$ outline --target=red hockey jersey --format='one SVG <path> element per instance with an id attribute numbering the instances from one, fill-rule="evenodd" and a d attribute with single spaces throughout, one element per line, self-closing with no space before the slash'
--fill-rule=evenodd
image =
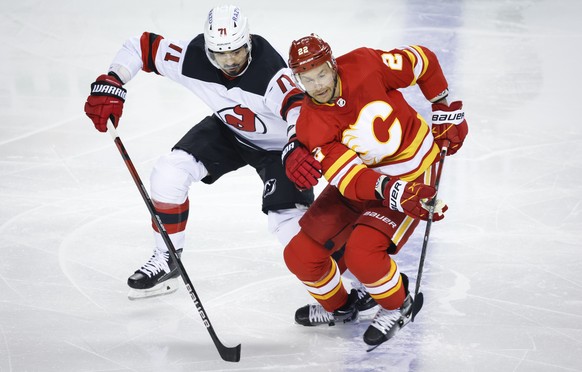
<path id="1" fill-rule="evenodd" d="M 427 48 L 420 46 L 407 46 L 389 51 L 360 48 L 337 58 L 339 97 L 333 104 L 318 104 L 307 96 L 304 100 L 296 128 L 297 138 L 310 149 L 322 164 L 325 178 L 345 196 L 355 200 L 375 200 L 375 184 L 381 174 L 398 177 L 408 181 L 418 178 L 439 156 L 439 148 L 435 144 L 428 124 L 406 101 L 398 89 L 417 84 L 426 98 L 433 103 L 447 94 L 447 83 L 435 54 Z"/>

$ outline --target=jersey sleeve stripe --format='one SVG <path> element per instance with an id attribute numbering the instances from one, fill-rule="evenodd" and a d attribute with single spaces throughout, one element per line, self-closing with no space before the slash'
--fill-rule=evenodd
<path id="1" fill-rule="evenodd" d="M 338 188 L 341 194 L 345 196 L 346 189 L 350 183 L 359 172 L 364 169 L 367 169 L 367 166 L 363 164 L 355 164 L 357 165 L 353 166 L 341 180 L 339 183 Z"/>
<path id="2" fill-rule="evenodd" d="M 360 158 L 356 156 L 349 162 L 344 164 L 332 177 L 328 179 L 328 182 L 332 185 L 336 187 L 339 187 L 339 183 L 343 180 L 346 175 L 355 165 L 362 164 L 362 162 Z"/>
<path id="3" fill-rule="evenodd" d="M 418 79 L 422 77 L 426 71 L 428 66 L 428 59 L 420 47 L 416 46 L 408 46 L 402 49 L 408 56 L 413 66 L 414 79 L 409 86 L 415 85 Z"/>
<path id="4" fill-rule="evenodd" d="M 345 165 L 354 160 L 358 156 L 355 152 L 351 150 L 347 150 L 344 154 L 339 157 L 329 168 L 324 175 L 327 180 L 330 180 L 335 177 L 336 173 L 342 169 Z"/>
<path id="5" fill-rule="evenodd" d="M 405 162 L 385 165 L 373 168 L 377 171 L 387 175 L 398 176 L 404 180 L 409 181 L 414 180 L 424 172 L 437 157 L 439 153 L 439 149 L 434 143 L 432 136 L 426 136 L 423 141 L 421 147 L 414 157 Z"/>
<path id="6" fill-rule="evenodd" d="M 403 52 L 406 53 L 413 66 L 413 74 L 414 78 L 413 79 L 410 83 L 410 86 L 412 86 L 416 84 L 417 78 L 417 72 L 416 68 L 417 64 L 416 63 L 417 59 L 415 54 L 408 50 L 404 49 L 403 48 Z"/>
<path id="7" fill-rule="evenodd" d="M 428 67 L 429 63 L 428 58 L 422 49 L 422 48 L 416 45 L 412 45 L 411 48 L 419 54 L 421 58 L 422 62 L 422 70 L 420 74 L 419 73 L 418 78 L 421 78 L 425 73 Z"/>
<path id="8" fill-rule="evenodd" d="M 160 42 L 163 38 L 162 36 L 152 33 L 144 32 L 140 39 L 140 43 L 142 58 L 143 65 L 142 69 L 146 72 L 153 72 L 159 75 L 160 74 L 155 65 L 155 60 Z"/>
<path id="9" fill-rule="evenodd" d="M 281 111 L 280 114 L 283 119 L 283 120 L 287 120 L 287 115 L 290 110 L 301 105 L 301 103 L 304 97 L 303 93 L 297 89 L 297 92 L 295 92 L 291 95 L 287 95 L 282 105 Z"/>

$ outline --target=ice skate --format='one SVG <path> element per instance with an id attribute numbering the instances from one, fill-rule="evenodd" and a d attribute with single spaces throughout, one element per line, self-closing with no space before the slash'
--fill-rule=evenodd
<path id="1" fill-rule="evenodd" d="M 129 300 L 134 300 L 154 297 L 174 293 L 178 288 L 179 282 L 177 278 L 180 274 L 176 263 L 172 261 L 168 251 L 162 251 L 156 248 L 153 254 L 147 262 L 139 269 L 135 273 L 129 277 L 127 282 L 130 289 L 128 296 Z M 183 249 L 178 249 L 176 254 L 180 257 Z"/>
<path id="2" fill-rule="evenodd" d="M 363 318 L 371 318 L 376 313 L 378 309 L 378 305 L 368 292 L 363 284 L 357 281 L 352 281 L 352 288 L 357 291 L 358 299 L 356 305 L 358 309 L 360 319 Z"/>
<path id="3" fill-rule="evenodd" d="M 296 323 L 306 326 L 313 326 L 327 324 L 332 327 L 337 323 L 341 324 L 351 322 L 357 319 L 358 315 L 358 306 L 357 308 L 358 295 L 356 290 L 353 288 L 348 296 L 348 300 L 346 304 L 333 312 L 326 311 L 319 303 L 306 305 L 298 309 L 295 314 L 295 319 Z"/>
<path id="4" fill-rule="evenodd" d="M 392 338 L 403 327 L 410 322 L 413 308 L 413 300 L 412 295 L 408 294 L 400 308 L 395 310 L 389 310 L 382 308 L 378 311 L 371 324 L 363 335 L 364 342 L 372 347 L 367 351 L 372 351 L 378 346 Z"/>

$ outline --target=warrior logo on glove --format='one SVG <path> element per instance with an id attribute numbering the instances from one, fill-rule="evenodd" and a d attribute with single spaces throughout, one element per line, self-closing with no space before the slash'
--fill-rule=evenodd
<path id="1" fill-rule="evenodd" d="M 96 129 L 102 132 L 107 132 L 107 120 L 111 120 L 116 128 L 123 111 L 123 106 L 126 95 L 126 89 L 123 89 L 121 81 L 114 76 L 102 74 L 98 77 L 95 82 L 91 84 L 91 92 L 86 102 L 84 107 L 86 115 L 92 120 Z"/>
<path id="2" fill-rule="evenodd" d="M 126 89 L 107 83 L 102 83 L 96 82 L 91 84 L 91 95 L 100 96 L 98 95 L 111 96 L 116 97 L 125 102 L 126 93 Z"/>

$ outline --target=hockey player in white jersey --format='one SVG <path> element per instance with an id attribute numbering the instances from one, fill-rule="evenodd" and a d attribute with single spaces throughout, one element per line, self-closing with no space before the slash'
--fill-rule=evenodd
<path id="1" fill-rule="evenodd" d="M 254 167 L 263 183 L 262 211 L 267 214 L 269 230 L 275 234 L 283 246 L 299 231 L 298 220 L 313 201 L 313 190 L 298 190 L 286 176 L 281 161 L 281 150 L 287 142 L 286 127 L 297 119 L 303 94 L 293 83 L 284 60 L 263 37 L 249 33 L 248 21 L 239 8 L 233 5 L 216 7 L 209 12 L 203 32 L 189 41 L 168 40 L 157 34 L 146 32 L 139 37 L 128 39 L 114 58 L 107 73 L 97 78 L 85 105 L 85 111 L 99 131 L 106 132 L 107 119 L 117 126 L 121 117 L 126 94 L 124 86 L 141 70 L 164 76 L 186 87 L 206 103 L 213 113 L 199 122 L 177 142 L 170 153 L 161 157 L 156 163 L 150 177 L 151 197 L 157 212 L 179 254 L 184 246 L 185 232 L 189 209 L 188 189 L 193 182 L 211 184 L 225 174 L 247 165 Z M 154 226 L 155 249 L 150 259 L 127 280 L 130 288 L 129 299 L 135 299 L 170 293 L 176 290 L 178 272 L 159 233 Z M 316 162 L 312 157 L 308 156 L 301 161 Z"/>

